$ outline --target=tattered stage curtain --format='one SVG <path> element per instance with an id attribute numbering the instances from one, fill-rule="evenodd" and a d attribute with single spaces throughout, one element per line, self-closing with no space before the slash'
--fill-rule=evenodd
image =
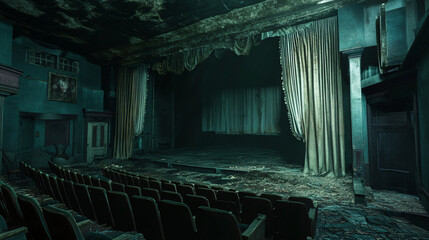
<path id="1" fill-rule="evenodd" d="M 116 115 L 116 123 L 114 145 L 114 159 L 129 159 L 132 155 L 134 137 L 141 134 L 143 131 L 146 106 L 147 86 L 148 73 L 146 65 L 141 64 L 133 66 L 124 66 L 120 68 L 117 81 Z"/>
<path id="2" fill-rule="evenodd" d="M 258 45 L 260 41 L 260 36 L 249 36 L 251 37 L 240 38 L 234 39 L 229 41 L 221 42 L 214 44 L 174 53 L 165 57 L 162 61 L 152 64 L 151 68 L 161 74 L 165 74 L 168 72 L 172 72 L 176 74 L 181 74 L 185 69 L 191 71 L 199 64 L 209 57 L 215 49 L 229 49 L 233 51 L 238 55 L 248 55 L 252 47 Z"/>
<path id="3" fill-rule="evenodd" d="M 224 90 L 214 95 L 210 101 L 203 107 L 202 120 L 202 131 L 207 132 L 213 132 L 221 134 L 244 134 L 267 135 L 274 135 L 280 132 L 279 124 L 281 100 L 281 92 L 280 87 L 269 87 L 267 88 L 235 89 Z"/>
<path id="4" fill-rule="evenodd" d="M 340 176 L 345 175 L 345 158 L 342 86 L 338 37 L 337 17 L 317 21 L 280 31 L 284 35 L 280 37 L 281 60 L 283 71 L 283 87 L 285 94 L 285 100 L 288 110 L 291 128 L 296 138 L 306 141 L 305 173 Z"/>

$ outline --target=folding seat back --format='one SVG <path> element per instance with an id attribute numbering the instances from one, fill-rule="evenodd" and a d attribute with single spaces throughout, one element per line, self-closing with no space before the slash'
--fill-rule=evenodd
<path id="1" fill-rule="evenodd" d="M 99 181 L 100 183 L 100 187 L 104 188 L 104 190 L 105 188 L 107 192 L 108 191 L 112 190 L 111 183 L 111 181 L 109 180 L 100 179 Z"/>
<path id="2" fill-rule="evenodd" d="M 249 224 L 260 214 L 262 214 L 266 215 L 268 219 L 271 217 L 272 213 L 272 206 L 271 202 L 267 199 L 258 197 L 247 196 L 243 198 L 242 203 L 243 201 L 242 210 L 242 223 Z"/>
<path id="3" fill-rule="evenodd" d="M 282 197 L 280 195 L 268 193 L 262 193 L 260 196 L 260 197 L 265 198 L 270 200 L 273 207 L 274 208 L 276 207 L 277 201 L 283 200 L 282 199 Z"/>
<path id="4" fill-rule="evenodd" d="M 126 185 L 125 187 L 125 191 L 129 197 L 134 196 L 134 195 L 141 196 L 141 189 L 139 187 L 131 185 Z"/>
<path id="5" fill-rule="evenodd" d="M 65 168 L 64 172 L 65 170 L 65 179 L 69 181 L 73 181 L 72 174 L 70 170 L 66 170 Z"/>
<path id="6" fill-rule="evenodd" d="M 9 185 L 5 183 L 0 183 L 1 185 L 1 189 L 4 199 L 7 210 L 12 221 L 12 223 L 15 227 L 20 226 L 24 226 L 24 221 L 22 212 L 18 203 L 16 194 L 13 188 Z"/>
<path id="7" fill-rule="evenodd" d="M 132 176 L 132 185 L 140 187 L 140 181 L 138 177 L 136 176 Z"/>
<path id="8" fill-rule="evenodd" d="M 151 240 L 165 240 L 164 232 L 162 224 L 160 215 L 156 201 L 152 198 L 140 196 L 131 196 L 131 202 L 133 210 L 133 214 L 135 218 L 135 221 L 137 232 L 142 233 L 146 239 Z"/>
<path id="9" fill-rule="evenodd" d="M 122 173 L 118 173 L 119 175 L 120 183 L 124 184 L 125 186 L 127 183 L 127 179 L 126 175 Z"/>
<path id="10" fill-rule="evenodd" d="M 78 227 L 76 222 L 72 215 L 67 211 L 57 208 L 50 206 L 46 206 L 42 208 L 45 219 L 52 239 L 71 240 L 85 240 L 79 228 Z"/>
<path id="11" fill-rule="evenodd" d="M 300 202 L 304 203 L 306 206 L 309 211 L 311 208 L 315 208 L 315 207 L 314 203 L 312 199 L 307 197 L 291 196 L 288 199 L 289 201 Z"/>
<path id="12" fill-rule="evenodd" d="M 149 188 L 155 189 L 159 191 L 160 192 L 162 192 L 162 186 L 160 181 L 154 180 L 150 180 L 149 183 Z"/>
<path id="13" fill-rule="evenodd" d="M 64 181 L 64 185 L 66 192 L 70 205 L 71 208 L 77 212 L 81 212 L 80 206 L 76 194 L 74 190 L 74 184 L 76 183 L 69 181 Z"/>
<path id="14" fill-rule="evenodd" d="M 84 184 L 85 184 L 84 175 L 80 173 L 76 173 L 77 179 L 77 183 Z"/>
<path id="15" fill-rule="evenodd" d="M 256 197 L 257 196 L 256 193 L 243 191 L 239 191 L 238 193 L 240 200 L 241 205 L 243 202 L 244 197 L 248 196 L 252 197 Z"/>
<path id="16" fill-rule="evenodd" d="M 122 231 L 135 231 L 136 229 L 133 215 L 129 199 L 126 193 L 122 192 L 108 191 L 107 194 L 108 198 L 113 219 L 115 224 L 115 228 Z"/>
<path id="17" fill-rule="evenodd" d="M 49 233 L 48 228 L 43 215 L 42 210 L 38 202 L 33 198 L 28 197 L 19 195 L 17 199 L 23 214 L 25 225 L 28 229 L 28 235 L 30 235 L 32 239 L 44 239 L 48 240 L 52 239 Z"/>
<path id="18" fill-rule="evenodd" d="M 276 206 L 276 229 L 277 233 L 276 238 L 279 239 L 305 239 L 311 235 L 311 225 L 310 220 L 308 217 L 308 212 L 306 207 L 304 203 L 285 200 L 278 200 Z"/>
<path id="19" fill-rule="evenodd" d="M 65 180 L 61 178 L 56 178 L 57 185 L 58 187 L 63 200 L 63 203 L 70 208 L 71 208 L 65 188 L 64 183 Z"/>
<path id="20" fill-rule="evenodd" d="M 133 185 L 133 176 L 126 174 L 124 174 L 126 179 L 126 185 Z"/>
<path id="21" fill-rule="evenodd" d="M 194 184 L 194 188 L 197 189 L 203 188 L 205 189 L 209 189 L 211 188 L 207 185 L 203 184 Z"/>
<path id="22" fill-rule="evenodd" d="M 48 174 L 44 173 L 41 174 L 42 178 L 42 180 L 44 187 L 45 185 L 46 192 L 48 195 L 55 199 L 55 196 L 51 186 L 49 180 Z"/>
<path id="23" fill-rule="evenodd" d="M 79 202 L 80 210 L 81 208 L 81 213 L 86 216 L 86 217 L 94 220 L 96 219 L 93 207 L 93 205 L 90 198 L 88 190 L 88 186 L 84 184 L 82 184 L 76 183 L 78 184 L 74 184 L 74 190 L 77 198 Z"/>
<path id="24" fill-rule="evenodd" d="M 190 209 L 193 216 L 195 216 L 197 211 L 198 207 L 203 206 L 210 207 L 209 201 L 204 197 L 203 196 L 187 194 L 183 197 L 184 202 Z"/>
<path id="25" fill-rule="evenodd" d="M 112 171 L 111 174 L 113 174 L 113 178 L 116 180 L 114 182 L 122 183 L 121 178 L 121 174 L 115 171 Z"/>
<path id="26" fill-rule="evenodd" d="M 214 190 L 206 188 L 196 188 L 196 194 L 204 197 L 208 199 L 211 204 L 212 202 L 213 201 L 217 199 L 216 197 L 216 194 Z"/>
<path id="27" fill-rule="evenodd" d="M 230 191 L 220 190 L 217 193 L 217 199 L 220 200 L 225 201 L 229 201 L 234 202 L 240 209 L 240 201 L 238 193 L 234 191 Z"/>
<path id="28" fill-rule="evenodd" d="M 112 187 L 112 191 L 116 191 L 125 192 L 125 185 L 121 183 L 113 182 L 111 184 Z"/>
<path id="29" fill-rule="evenodd" d="M 180 194 L 176 192 L 168 191 L 163 191 L 161 194 L 161 199 L 163 200 L 167 200 L 179 202 L 183 202 L 183 200 Z"/>
<path id="30" fill-rule="evenodd" d="M 88 187 L 88 190 L 90 195 L 91 201 L 93 204 L 94 212 L 96 216 L 97 222 L 100 224 L 107 224 L 114 227 L 114 223 L 110 208 L 110 206 L 105 189 L 100 187 Z"/>
<path id="31" fill-rule="evenodd" d="M 146 197 L 150 197 L 154 199 L 157 203 L 161 200 L 160 194 L 159 194 L 158 190 L 149 188 L 145 188 L 141 189 L 141 195 Z"/>
<path id="32" fill-rule="evenodd" d="M 215 200 L 213 200 L 210 204 L 211 207 L 214 208 L 223 210 L 228 211 L 234 214 L 239 221 L 240 221 L 240 210 L 236 203 L 231 201 Z"/>
<path id="33" fill-rule="evenodd" d="M 76 183 L 80 183 L 78 182 L 80 181 L 78 176 L 76 172 L 71 170 L 70 169 L 70 173 L 69 171 L 72 181 L 72 182 Z"/>
<path id="34" fill-rule="evenodd" d="M 81 175 L 83 176 L 84 184 L 89 185 L 87 186 L 91 186 L 93 185 L 92 182 L 91 176 L 85 174 Z"/>
<path id="35" fill-rule="evenodd" d="M 59 187 L 57 184 L 56 177 L 48 175 L 48 177 L 50 184 L 52 190 L 54 195 L 54 199 L 60 202 L 64 202 L 62 196 L 60 192 Z"/>
<path id="36" fill-rule="evenodd" d="M 225 240 L 242 240 L 240 229 L 237 220 L 234 215 L 227 211 L 222 210 L 210 208 L 202 206 L 198 208 L 196 218 L 196 223 L 200 240 L 216 240 L 220 239 Z"/>
<path id="37" fill-rule="evenodd" d="M 182 197 L 188 194 L 193 195 L 195 195 L 195 191 L 193 187 L 192 186 L 184 185 L 176 185 L 177 191 L 179 193 L 183 196 Z"/>
<path id="38" fill-rule="evenodd" d="M 145 178 L 140 177 L 139 180 L 140 186 L 139 184 L 140 188 L 149 188 L 149 180 Z"/>
<path id="39" fill-rule="evenodd" d="M 289 201 L 300 202 L 305 204 L 307 208 L 309 217 L 311 224 L 311 232 L 310 236 L 313 237 L 315 233 L 316 229 L 317 220 L 318 216 L 318 210 L 317 203 L 313 202 L 313 200 L 312 199 L 307 197 L 292 196 L 288 198 Z"/>
<path id="40" fill-rule="evenodd" d="M 91 181 L 92 185 L 90 186 L 101 187 L 100 180 L 99 178 L 94 176 L 95 177 L 91 177 Z"/>
<path id="41" fill-rule="evenodd" d="M 196 227 L 191 214 L 189 207 L 184 203 L 166 200 L 161 200 L 159 203 L 159 208 L 161 216 L 162 223 L 164 230 L 166 240 L 174 240 L 179 239 L 196 240 L 197 238 Z"/>
<path id="42" fill-rule="evenodd" d="M 162 190 L 164 191 L 177 192 L 177 189 L 175 184 L 166 182 L 162 182 Z"/>

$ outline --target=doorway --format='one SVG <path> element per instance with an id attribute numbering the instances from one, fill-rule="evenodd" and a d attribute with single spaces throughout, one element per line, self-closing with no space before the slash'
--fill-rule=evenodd
<path id="1" fill-rule="evenodd" d="M 387 189 L 412 194 L 416 194 L 416 159 L 415 126 L 414 98 L 411 96 L 403 96 L 398 98 L 383 98 L 368 104 L 368 118 L 370 170 L 370 179 L 371 187 L 378 189 Z"/>
<path id="2" fill-rule="evenodd" d="M 106 157 L 107 155 L 107 150 L 108 146 L 107 142 L 108 136 L 108 123 L 106 122 L 88 122 L 87 143 L 87 160 L 88 164 L 93 162 L 95 157 Z"/>

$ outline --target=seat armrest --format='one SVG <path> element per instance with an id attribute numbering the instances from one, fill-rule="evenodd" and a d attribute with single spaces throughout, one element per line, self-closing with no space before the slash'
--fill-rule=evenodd
<path id="1" fill-rule="evenodd" d="M 260 214 L 249 226 L 241 235 L 243 240 L 264 240 L 265 238 L 265 228 L 267 216 Z"/>
<path id="2" fill-rule="evenodd" d="M 310 236 L 313 237 L 314 237 L 315 231 L 316 230 L 317 218 L 318 209 L 316 208 L 310 208 L 308 214 L 310 221 Z"/>
<path id="3" fill-rule="evenodd" d="M 9 230 L 5 232 L 0 233 L 0 239 L 8 239 L 14 237 L 20 236 L 24 237 L 21 239 L 26 239 L 25 235 L 28 231 L 27 227 L 21 227 L 11 230 Z"/>

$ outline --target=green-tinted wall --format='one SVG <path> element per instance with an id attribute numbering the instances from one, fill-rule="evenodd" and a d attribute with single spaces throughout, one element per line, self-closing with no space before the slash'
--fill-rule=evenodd
<path id="1" fill-rule="evenodd" d="M 9 66 L 11 65 L 12 55 L 12 45 L 13 27 L 10 25 L 6 23 L 0 21 L 0 64 L 6 65 Z"/>
<path id="2" fill-rule="evenodd" d="M 429 193 L 429 53 L 425 53 L 427 54 L 422 58 L 417 66 L 418 72 L 417 89 L 418 99 L 419 121 L 420 152 L 421 166 L 421 177 L 422 187 Z M 427 210 L 429 211 L 429 199 L 423 196 L 423 202 Z"/>
<path id="3" fill-rule="evenodd" d="M 12 67 L 24 72 L 20 80 L 20 89 L 18 94 L 13 96 L 7 97 L 5 101 L 5 109 L 4 136 L 6 140 L 3 147 L 6 153 L 13 159 L 18 156 L 23 143 L 28 150 L 32 144 L 34 148 L 53 152 L 53 147 L 45 146 L 45 125 L 43 120 L 35 119 L 28 131 L 23 131 L 20 126 L 24 126 L 20 119 L 20 113 L 24 112 L 37 113 L 55 113 L 62 114 L 73 115 L 77 118 L 71 122 L 70 143 L 68 147 L 68 153 L 76 157 L 78 161 L 82 159 L 83 155 L 83 144 L 84 132 L 83 109 L 90 109 L 103 110 L 103 99 L 104 93 L 101 89 L 101 73 L 100 66 L 90 63 L 84 57 L 59 49 L 50 48 L 42 46 L 26 38 L 21 37 L 13 40 Z M 48 100 L 48 86 L 49 72 L 54 72 L 65 75 L 76 77 L 78 89 L 77 96 L 77 103 L 68 103 Z M 26 49 L 34 49 L 40 51 L 64 56 L 71 59 L 79 61 L 80 65 L 80 70 L 78 74 L 72 73 L 26 63 Z M 30 139 L 24 143 L 19 139 L 23 134 Z M 39 132 L 40 136 L 36 138 L 35 132 Z M 34 130 L 34 134 L 28 133 Z"/>

